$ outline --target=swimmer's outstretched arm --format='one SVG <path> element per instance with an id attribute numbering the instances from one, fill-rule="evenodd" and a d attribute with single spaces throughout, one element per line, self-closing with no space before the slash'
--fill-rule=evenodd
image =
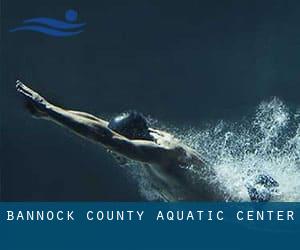
<path id="1" fill-rule="evenodd" d="M 50 103 L 44 98 L 19 81 L 17 81 L 16 90 L 23 95 L 32 108 L 37 113 L 37 117 L 53 121 L 68 128 L 83 137 L 91 140 L 100 143 L 111 150 L 121 154 L 131 159 L 149 163 L 154 163 L 161 164 L 165 161 L 168 161 L 172 153 L 172 149 L 162 147 L 151 141 L 139 140 L 130 140 L 123 136 L 116 133 L 108 128 L 108 122 L 90 114 L 82 112 L 63 109 Z"/>

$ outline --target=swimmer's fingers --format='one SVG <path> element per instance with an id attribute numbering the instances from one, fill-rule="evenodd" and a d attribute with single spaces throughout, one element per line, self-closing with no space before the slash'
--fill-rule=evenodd
<path id="1" fill-rule="evenodd" d="M 31 89 L 21 82 L 22 81 L 17 80 L 16 85 L 16 89 L 21 95 L 25 97 L 26 103 L 26 107 L 30 106 L 29 110 L 35 110 L 34 114 L 35 113 L 36 115 L 39 111 L 40 112 L 44 111 L 45 108 L 47 104 L 48 104 L 46 100 L 36 92 Z M 38 115 L 41 116 L 41 114 Z"/>
<path id="2" fill-rule="evenodd" d="M 149 128 L 150 135 L 155 138 L 158 136 L 159 137 L 165 137 L 165 135 L 163 135 L 162 131 L 157 130 L 155 129 Z"/>
<path id="3" fill-rule="evenodd" d="M 149 131 L 157 134 L 163 136 L 167 134 L 167 133 L 160 130 L 155 129 L 151 128 L 149 128 Z"/>
<path id="4" fill-rule="evenodd" d="M 33 96 L 33 91 L 20 81 L 18 79 L 16 82 L 16 90 L 25 97 L 28 98 L 32 98 Z"/>
<path id="5" fill-rule="evenodd" d="M 159 130 L 151 128 L 149 128 L 149 131 L 157 134 L 164 137 L 173 137 L 173 135 L 171 135 L 171 134 L 164 131 Z"/>
<path id="6" fill-rule="evenodd" d="M 157 133 L 152 132 L 148 133 L 150 134 L 150 136 L 154 137 L 152 138 L 157 138 Z"/>
<path id="7" fill-rule="evenodd" d="M 17 80 L 16 83 L 16 90 L 21 94 L 28 99 L 36 100 L 41 98 L 39 94 L 34 91 L 21 82 L 22 81 Z"/>
<path id="8" fill-rule="evenodd" d="M 16 83 L 16 90 L 28 100 L 33 102 L 41 104 L 41 103 L 45 102 L 44 98 L 21 82 L 22 81 L 17 80 Z"/>
<path id="9" fill-rule="evenodd" d="M 153 129 L 154 128 L 149 128 L 149 131 L 152 132 L 159 134 L 159 130 Z"/>

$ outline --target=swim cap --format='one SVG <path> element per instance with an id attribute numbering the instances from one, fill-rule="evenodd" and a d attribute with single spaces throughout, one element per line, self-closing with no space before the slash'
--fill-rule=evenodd
<path id="1" fill-rule="evenodd" d="M 126 112 L 122 113 L 110 120 L 108 127 L 112 130 L 130 139 L 134 139 L 153 140 L 153 139 L 149 132 L 148 128 L 149 128 L 147 119 L 146 119 L 144 115 L 138 112 L 134 111 L 128 111 L 130 112 Z"/>

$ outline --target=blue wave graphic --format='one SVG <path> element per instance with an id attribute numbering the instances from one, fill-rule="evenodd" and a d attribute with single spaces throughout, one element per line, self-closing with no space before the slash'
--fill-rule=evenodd
<path id="1" fill-rule="evenodd" d="M 83 29 L 79 29 L 86 25 L 85 23 L 72 23 L 76 21 L 77 17 L 77 12 L 73 10 L 67 10 L 65 13 L 65 17 L 66 21 L 63 21 L 51 18 L 41 17 L 29 19 L 23 21 L 24 26 L 20 26 L 13 29 L 9 30 L 10 32 L 23 31 L 32 31 L 41 33 L 46 34 L 51 36 L 60 37 L 73 36 L 83 32 Z"/>
<path id="2" fill-rule="evenodd" d="M 41 18 L 36 18 L 25 20 L 24 19 L 23 23 L 35 23 L 40 24 L 47 25 L 52 28 L 63 29 L 71 29 L 83 27 L 85 24 L 86 23 L 73 24 L 58 20 L 50 18 L 49 18 L 39 17 Z"/>
<path id="3" fill-rule="evenodd" d="M 76 35 L 82 32 L 83 32 L 83 30 L 75 31 L 68 31 L 70 32 L 56 30 L 41 26 L 37 26 L 31 25 L 33 26 L 26 26 L 18 27 L 14 29 L 10 30 L 10 32 L 12 32 L 26 30 L 38 32 L 53 36 L 59 37 L 63 37 Z"/>

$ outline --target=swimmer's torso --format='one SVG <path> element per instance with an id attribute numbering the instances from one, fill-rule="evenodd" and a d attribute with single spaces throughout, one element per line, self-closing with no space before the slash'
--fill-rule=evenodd
<path id="1" fill-rule="evenodd" d="M 145 167 L 154 186 L 158 192 L 162 195 L 163 199 L 170 201 L 183 200 L 189 201 L 210 200 L 224 200 L 224 197 L 212 191 L 216 187 L 211 187 L 207 180 L 197 175 L 191 168 L 187 167 L 173 165 L 168 167 L 155 165 L 149 165 Z"/>
<path id="2" fill-rule="evenodd" d="M 152 182 L 159 190 L 165 198 L 167 196 L 169 200 L 220 200 L 225 198 L 219 194 L 221 192 L 215 192 L 211 190 L 216 190 L 216 187 L 212 187 L 207 177 L 201 176 L 201 172 L 205 166 L 197 166 L 195 165 L 191 166 L 193 150 L 179 143 L 181 142 L 171 135 L 165 132 L 155 130 L 155 132 L 151 133 L 156 143 L 162 146 L 175 149 L 171 151 L 175 155 L 165 157 L 167 158 L 174 159 L 173 161 L 167 161 L 162 165 L 149 165 L 146 167 Z"/>

